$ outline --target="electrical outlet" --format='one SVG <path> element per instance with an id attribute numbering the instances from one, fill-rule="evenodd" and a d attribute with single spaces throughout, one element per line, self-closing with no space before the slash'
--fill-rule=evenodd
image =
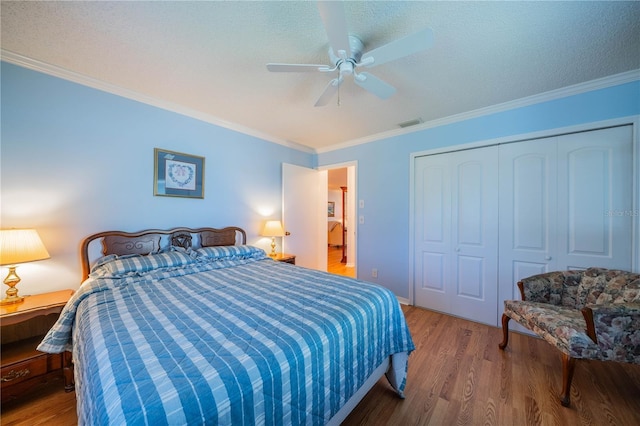
<path id="1" fill-rule="evenodd" d="M 371 274 L 373 278 L 377 278 L 378 276 L 378 272 L 377 268 L 373 268 Z"/>
<path id="2" fill-rule="evenodd" d="M 365 207 L 365 205 L 364 200 L 359 200 L 359 208 L 361 208 L 361 209 Z"/>
<path id="3" fill-rule="evenodd" d="M 363 215 L 360 215 L 359 218 L 359 224 L 363 224 L 365 223 L 365 219 Z"/>

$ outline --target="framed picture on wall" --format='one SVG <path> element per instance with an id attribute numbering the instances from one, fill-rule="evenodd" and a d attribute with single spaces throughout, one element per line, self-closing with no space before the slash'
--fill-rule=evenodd
<path id="1" fill-rule="evenodd" d="M 167 150 L 154 148 L 154 196 L 165 196 L 195 198 L 204 198 L 204 168 L 205 158 L 201 157 Z"/>
<path id="2" fill-rule="evenodd" d="M 330 202 L 332 201 L 328 202 L 328 217 L 335 217 L 335 202 Z"/>

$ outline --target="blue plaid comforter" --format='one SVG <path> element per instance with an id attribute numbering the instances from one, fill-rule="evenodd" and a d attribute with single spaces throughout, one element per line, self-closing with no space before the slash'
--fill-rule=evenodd
<path id="1" fill-rule="evenodd" d="M 137 259 L 107 259 L 76 292 L 38 349 L 47 352 L 73 351 L 79 423 L 87 425 L 128 424 L 174 425 L 195 424 L 250 425 L 257 424 L 324 424 L 338 411 L 383 360 L 393 354 L 412 351 L 414 346 L 402 312 L 395 296 L 388 290 L 369 283 L 272 261 L 260 250 L 247 255 L 169 254 L 150 267 Z M 400 377 L 396 386 L 402 395 L 405 377 Z"/>

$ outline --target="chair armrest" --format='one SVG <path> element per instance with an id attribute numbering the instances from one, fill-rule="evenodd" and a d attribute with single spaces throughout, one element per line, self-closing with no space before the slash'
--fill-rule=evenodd
<path id="1" fill-rule="evenodd" d="M 640 339 L 636 336 L 640 327 L 640 302 L 635 302 L 629 303 L 615 303 L 590 305 L 582 309 L 582 313 L 585 319 L 588 336 L 604 351 L 609 352 L 609 359 L 628 362 L 629 355 L 634 358 L 640 354 Z"/>
<path id="2" fill-rule="evenodd" d="M 540 274 L 525 278 L 518 282 L 518 286 L 520 290 L 522 300 L 541 303 L 551 303 L 556 304 L 551 299 L 552 287 L 558 282 L 563 283 L 565 279 L 563 272 L 547 272 L 549 273 Z"/>

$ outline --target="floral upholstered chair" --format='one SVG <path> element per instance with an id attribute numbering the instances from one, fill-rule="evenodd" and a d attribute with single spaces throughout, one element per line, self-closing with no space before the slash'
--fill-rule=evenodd
<path id="1" fill-rule="evenodd" d="M 505 309 L 502 318 L 503 340 L 499 347 L 505 349 L 508 342 L 508 325 L 510 318 L 515 320 L 553 345 L 562 353 L 563 377 L 563 388 L 560 397 L 563 406 L 570 405 L 570 390 L 576 359 L 588 359 L 607 360 L 640 364 L 640 274 L 600 268 L 591 268 L 581 271 L 568 271 L 552 272 L 533 276 L 518 282 L 522 300 L 505 300 Z"/>

